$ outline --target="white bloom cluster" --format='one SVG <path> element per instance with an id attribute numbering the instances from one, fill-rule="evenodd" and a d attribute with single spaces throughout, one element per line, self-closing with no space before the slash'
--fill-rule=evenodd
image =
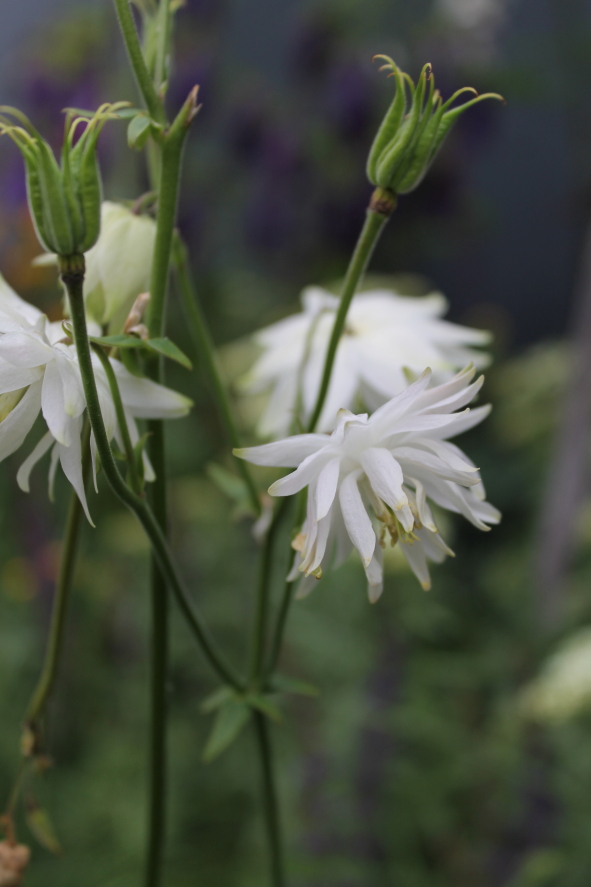
<path id="1" fill-rule="evenodd" d="M 342 408 L 355 409 L 360 400 L 371 411 L 400 392 L 428 366 L 432 369 L 434 383 L 443 382 L 469 363 L 481 369 L 489 363 L 488 355 L 474 348 L 491 342 L 489 333 L 457 325 L 441 319 L 448 306 L 442 294 L 434 293 L 425 297 L 406 297 L 390 290 L 376 289 L 355 296 L 348 311 L 345 329 L 338 347 L 330 385 L 318 426 L 319 431 L 333 431 L 338 410 Z M 256 431 L 264 438 L 280 438 L 291 432 L 296 415 L 305 423 L 311 414 L 318 394 L 327 348 L 340 299 L 319 287 L 308 287 L 302 294 L 303 311 L 259 331 L 253 338 L 264 351 L 249 373 L 241 381 L 241 388 L 250 394 L 271 390 L 269 402 Z"/>
<path id="2" fill-rule="evenodd" d="M 478 424 L 489 412 L 489 406 L 460 410 L 473 400 L 482 385 L 483 377 L 473 381 L 476 369 L 469 367 L 444 384 L 429 389 L 431 370 L 425 370 L 419 379 L 368 417 L 340 409 L 337 426 L 332 434 L 302 434 L 260 446 L 235 451 L 236 455 L 258 465 L 290 467 L 298 469 L 270 486 L 269 494 L 286 497 L 308 487 L 307 520 L 295 545 L 298 552 L 291 578 L 295 578 L 298 570 L 307 577 L 321 578 L 323 565 L 340 565 L 354 546 L 360 554 L 367 576 L 370 601 L 378 600 L 383 586 L 382 549 L 388 541 L 393 545 L 400 543 L 407 562 L 425 589 L 430 587 L 428 560 L 440 562 L 451 552 L 440 536 L 427 500 L 465 517 L 483 531 L 500 520 L 499 511 L 487 502 L 478 470 L 458 447 L 446 440 Z M 310 583 L 299 590 L 301 595 L 309 589 Z"/>
<path id="3" fill-rule="evenodd" d="M 15 294 L 0 276 L 0 461 L 21 447 L 40 411 L 48 429 L 19 470 L 17 480 L 23 490 L 28 491 L 30 472 L 38 460 L 51 448 L 50 493 L 59 460 L 66 476 L 76 491 L 90 521 L 82 474 L 81 432 L 86 405 L 75 347 L 67 341 L 60 323 L 50 323 L 45 315 Z M 191 405 L 191 400 L 150 380 L 132 376 L 119 361 L 111 358 L 120 390 L 131 440 L 134 445 L 140 438 L 135 418 L 174 418 L 186 415 Z M 98 358 L 93 356 L 94 370 L 107 434 L 122 446 L 113 402 L 105 372 Z M 154 479 L 152 470 L 146 459 L 146 479 Z M 94 440 L 91 436 L 92 460 L 96 467 Z"/>

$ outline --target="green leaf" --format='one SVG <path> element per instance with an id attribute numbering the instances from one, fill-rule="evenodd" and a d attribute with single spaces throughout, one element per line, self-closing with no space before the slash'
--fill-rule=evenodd
<path id="1" fill-rule="evenodd" d="M 142 150 L 146 143 L 151 133 L 151 120 L 146 114 L 138 114 L 130 120 L 127 131 L 127 139 L 129 147 L 138 150 Z"/>
<path id="2" fill-rule="evenodd" d="M 227 701 L 230 699 L 236 698 L 236 692 L 230 687 L 224 685 L 205 698 L 200 706 L 201 711 L 205 713 L 209 713 L 217 709 Z"/>
<path id="3" fill-rule="evenodd" d="M 241 504 L 248 499 L 248 491 L 245 482 L 240 478 L 217 463 L 209 463 L 206 467 L 206 473 L 221 491 L 231 499 Z"/>
<path id="4" fill-rule="evenodd" d="M 32 800 L 28 802 L 26 810 L 26 820 L 30 830 L 38 842 L 47 850 L 56 856 L 60 856 L 63 852 L 54 828 L 47 811 L 37 805 L 38 804 Z"/>
<path id="5" fill-rule="evenodd" d="M 162 338 L 153 338 L 149 339 L 144 342 L 145 346 L 151 350 L 179 363 L 188 370 L 192 369 L 192 365 L 189 359 L 172 341 L 164 337 Z"/>
<path id="6" fill-rule="evenodd" d="M 203 753 L 203 760 L 208 763 L 212 761 L 231 745 L 238 736 L 249 719 L 250 715 L 250 707 L 244 702 L 234 698 L 227 701 L 219 707 L 210 735 Z"/>
<path id="7" fill-rule="evenodd" d="M 276 723 L 281 723 L 283 719 L 283 715 L 280 709 L 265 696 L 262 694 L 249 694 L 244 697 L 249 706 L 259 711 Z"/>
<path id="8" fill-rule="evenodd" d="M 139 361 L 137 352 L 133 350 L 123 348 L 120 353 L 120 358 L 126 369 L 133 375 L 142 379 L 144 375 L 141 365 Z"/>
<path id="9" fill-rule="evenodd" d="M 89 337 L 91 342 L 109 347 L 116 347 L 121 349 L 130 348 L 134 348 L 145 349 L 147 343 L 139 337 L 125 334 L 117 334 L 100 337 Z"/>
<path id="10" fill-rule="evenodd" d="M 312 697 L 319 696 L 321 691 L 313 685 L 302 681 L 285 676 L 280 675 L 276 675 L 273 681 L 273 689 L 278 691 Z"/>

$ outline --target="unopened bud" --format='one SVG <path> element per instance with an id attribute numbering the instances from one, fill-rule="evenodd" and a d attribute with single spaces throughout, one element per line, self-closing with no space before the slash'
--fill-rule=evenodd
<path id="1" fill-rule="evenodd" d="M 8 135 L 20 149 L 25 163 L 29 206 L 39 241 L 46 250 L 61 256 L 81 255 L 93 246 L 99 235 L 102 186 L 96 151 L 98 137 L 106 121 L 117 116 L 117 111 L 129 103 L 103 104 L 93 115 L 85 116 L 71 110 L 67 112 L 65 131 L 60 165 L 48 143 L 44 140 L 25 115 L 17 109 L 0 105 L 0 133 Z M 75 145 L 74 138 L 81 123 L 85 128 Z"/>
<path id="2" fill-rule="evenodd" d="M 111 332 L 120 332 L 126 324 L 129 314 L 135 307 L 137 300 L 140 313 L 137 323 L 141 322 L 146 302 L 140 300 L 150 299 L 146 291 L 149 287 L 156 228 L 154 220 L 150 216 L 136 214 L 121 204 L 104 201 L 101 210 L 101 233 L 96 244 L 86 255 L 86 275 L 84 285 L 84 296 L 88 315 L 100 325 L 108 324 Z"/>
<path id="3" fill-rule="evenodd" d="M 150 296 L 149 292 L 144 292 L 137 297 L 131 308 L 124 326 L 124 332 L 127 333 L 131 332 L 139 326 L 141 325 L 150 300 Z"/>
<path id="4" fill-rule="evenodd" d="M 19 887 L 22 885 L 24 876 L 30 860 L 30 850 L 26 845 L 12 843 L 8 841 L 2 841 L 0 844 L 0 887 Z"/>
<path id="5" fill-rule="evenodd" d="M 367 169 L 367 176 L 373 184 L 396 194 L 403 194 L 413 190 L 420 184 L 454 122 L 470 107 L 488 98 L 503 100 L 500 95 L 489 93 L 479 96 L 474 89 L 467 87 L 460 89 L 444 103 L 439 92 L 435 88 L 431 65 L 427 64 L 423 67 L 417 84 L 387 56 L 375 56 L 387 62 L 382 69 L 387 69 L 395 79 L 396 89 L 394 99 L 379 129 L 369 154 Z M 456 107 L 451 107 L 456 99 L 467 92 L 476 96 Z"/>

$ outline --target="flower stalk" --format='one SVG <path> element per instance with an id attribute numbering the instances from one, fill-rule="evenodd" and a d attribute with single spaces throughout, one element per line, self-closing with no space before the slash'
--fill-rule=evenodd
<path id="1" fill-rule="evenodd" d="M 141 96 L 150 115 L 156 122 L 164 124 L 166 120 L 162 102 L 157 93 L 147 68 L 142 49 L 131 11 L 129 0 L 113 0 L 119 22 L 120 28 L 127 51 L 129 59 Z"/>

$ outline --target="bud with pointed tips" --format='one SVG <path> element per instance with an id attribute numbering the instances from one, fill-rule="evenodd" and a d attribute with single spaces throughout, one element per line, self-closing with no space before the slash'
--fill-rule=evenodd
<path id="1" fill-rule="evenodd" d="M 20 149 L 25 163 L 29 206 L 39 241 L 47 251 L 62 256 L 80 255 L 90 249 L 97 240 L 100 229 L 100 209 L 102 197 L 102 186 L 96 153 L 98 137 L 106 121 L 117 116 L 117 111 L 127 106 L 127 101 L 114 104 L 103 104 L 93 115 L 67 109 L 64 141 L 59 165 L 51 148 L 22 112 L 9 106 L 0 106 L 0 134 L 7 134 Z M 81 123 L 87 126 L 75 145 L 74 138 Z"/>
<path id="2" fill-rule="evenodd" d="M 451 126 L 465 110 L 488 97 L 503 100 L 501 96 L 493 93 L 478 95 L 474 89 L 467 87 L 459 90 L 444 103 L 439 92 L 435 88 L 431 65 L 427 64 L 423 67 L 417 84 L 387 56 L 375 56 L 387 62 L 382 68 L 390 71 L 396 82 L 396 92 L 391 105 L 378 131 L 368 157 L 367 176 L 373 184 L 396 194 L 408 193 L 418 186 L 426 174 Z M 455 100 L 466 91 L 475 94 L 473 98 L 456 107 L 451 107 Z M 410 92 L 410 106 L 407 100 Z"/>

